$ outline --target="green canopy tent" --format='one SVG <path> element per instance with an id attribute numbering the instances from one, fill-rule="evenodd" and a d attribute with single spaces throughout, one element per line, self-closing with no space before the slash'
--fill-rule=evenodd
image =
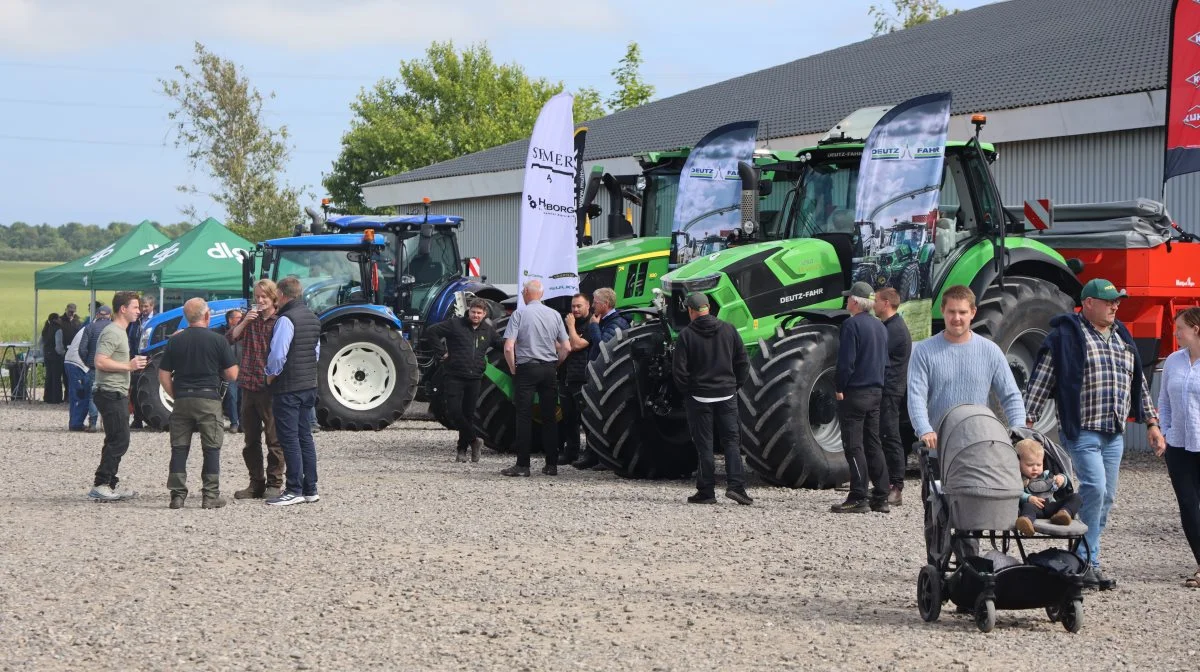
<path id="1" fill-rule="evenodd" d="M 158 288 L 161 306 L 164 289 L 186 290 L 238 296 L 242 289 L 241 263 L 253 247 L 251 242 L 232 232 L 215 219 L 209 218 L 187 233 L 151 253 L 110 266 L 93 274 L 92 283 L 96 289 Z"/>
<path id="2" fill-rule="evenodd" d="M 60 265 L 35 271 L 34 334 L 38 332 L 38 291 L 43 290 L 91 290 L 91 304 L 95 305 L 95 286 L 92 278 L 96 272 L 139 257 L 155 250 L 159 247 L 170 242 L 169 238 L 154 227 L 147 219 L 109 245 L 91 254 Z"/>

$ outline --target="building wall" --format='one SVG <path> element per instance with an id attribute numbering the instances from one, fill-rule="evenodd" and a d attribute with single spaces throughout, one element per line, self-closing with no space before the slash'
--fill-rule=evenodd
<path id="1" fill-rule="evenodd" d="M 1126 200 L 1141 197 L 1160 200 L 1162 192 L 1164 129 L 1159 127 L 1117 132 L 998 144 L 999 158 L 993 168 L 1004 202 L 1009 205 L 1017 205 L 1028 199 L 1049 198 L 1059 204 Z M 1166 192 L 1168 210 L 1180 226 L 1193 233 L 1200 233 L 1200 172 L 1171 179 Z"/>

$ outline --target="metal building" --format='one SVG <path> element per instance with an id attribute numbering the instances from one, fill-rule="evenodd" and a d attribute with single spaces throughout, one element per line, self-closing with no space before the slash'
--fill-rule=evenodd
<path id="1" fill-rule="evenodd" d="M 1169 27 L 1171 0 L 1007 0 L 679 94 L 590 122 L 585 168 L 601 163 L 611 173 L 635 173 L 634 153 L 692 145 L 719 124 L 758 118 L 761 145 L 788 150 L 809 145 L 855 108 L 896 103 L 923 94 L 950 90 L 954 100 L 951 138 L 966 138 L 971 113 L 986 113 L 990 119 L 983 136 L 998 146 L 1000 157 L 994 170 L 1007 203 L 1045 196 L 1062 203 L 1161 197 Z M 438 212 L 465 216 L 463 251 L 482 258 L 491 281 L 510 286 L 516 281 L 517 226 L 526 141 L 520 141 L 362 185 L 367 205 L 410 207 L 431 196 Z M 1200 233 L 1200 176 L 1173 179 L 1166 193 L 1168 207 L 1182 227 Z"/>

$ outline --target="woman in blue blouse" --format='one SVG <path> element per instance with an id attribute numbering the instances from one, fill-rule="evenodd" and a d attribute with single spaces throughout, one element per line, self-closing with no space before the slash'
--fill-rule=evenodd
<path id="1" fill-rule="evenodd" d="M 1175 335 L 1181 349 L 1170 355 L 1164 363 L 1159 401 L 1160 421 L 1166 438 L 1165 459 L 1172 485 L 1178 501 L 1183 529 L 1197 563 L 1197 569 L 1185 582 L 1185 587 L 1200 588 L 1200 307 L 1193 307 L 1179 312 L 1175 321 Z"/>

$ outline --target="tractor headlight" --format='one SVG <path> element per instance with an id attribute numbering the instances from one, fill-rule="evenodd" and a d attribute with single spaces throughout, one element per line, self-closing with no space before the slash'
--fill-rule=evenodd
<path id="1" fill-rule="evenodd" d="M 720 284 L 721 274 L 713 274 L 683 281 L 675 281 L 674 286 L 681 286 L 687 293 L 696 292 L 705 292 L 716 288 Z"/>
<path id="2" fill-rule="evenodd" d="M 636 179 L 636 189 L 640 192 L 644 191 L 647 185 L 647 178 L 643 175 L 639 175 Z"/>
<path id="3" fill-rule="evenodd" d="M 653 290 L 654 297 L 652 300 L 652 306 L 658 311 L 660 315 L 665 315 L 667 310 L 667 300 L 663 289 L 655 288 Z"/>
<path id="4" fill-rule="evenodd" d="M 751 220 L 747 220 L 742 223 L 741 229 L 743 234 L 747 236 L 753 235 L 756 229 L 755 221 Z"/>

